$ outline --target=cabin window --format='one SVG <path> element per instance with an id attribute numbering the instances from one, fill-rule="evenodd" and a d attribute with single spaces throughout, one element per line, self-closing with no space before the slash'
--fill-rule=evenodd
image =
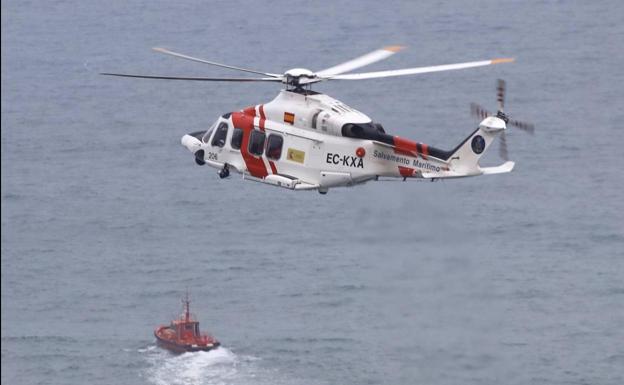
<path id="1" fill-rule="evenodd" d="M 251 154 L 257 156 L 261 156 L 264 150 L 265 138 L 266 136 L 264 132 L 257 130 L 252 130 L 250 136 L 248 149 Z"/>
<path id="2" fill-rule="evenodd" d="M 185 326 L 186 330 L 193 330 L 193 325 L 188 324 L 186 325 Z"/>
<path id="3" fill-rule="evenodd" d="M 279 135 L 271 134 L 268 138 L 266 150 L 266 154 L 267 158 L 274 160 L 279 160 L 281 156 L 283 144 L 283 138 Z"/>
<path id="4" fill-rule="evenodd" d="M 238 128 L 234 128 L 231 140 L 231 145 L 232 149 L 234 149 L 239 150 L 241 146 L 243 138 L 243 134 L 244 132 L 242 129 Z"/>
<path id="5" fill-rule="evenodd" d="M 212 146 L 223 147 L 225 144 L 227 135 L 228 127 L 227 123 L 223 122 L 222 121 L 217 128 L 212 140 Z"/>

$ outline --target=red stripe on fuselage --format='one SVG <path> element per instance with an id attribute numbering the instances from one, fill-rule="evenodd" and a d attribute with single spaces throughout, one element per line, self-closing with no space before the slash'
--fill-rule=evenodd
<path id="1" fill-rule="evenodd" d="M 402 138 L 398 136 L 394 136 L 394 145 L 395 153 L 411 156 L 417 156 L 417 143 L 407 139 Z"/>
<path id="2" fill-rule="evenodd" d="M 234 127 L 240 128 L 244 131 L 242 144 L 241 145 L 240 151 L 249 172 L 253 177 L 263 178 L 268 175 L 263 159 L 260 157 L 256 157 L 248 152 L 249 139 L 254 127 L 254 117 L 246 113 L 247 108 L 244 112 L 235 112 L 231 115 Z"/>
<path id="3" fill-rule="evenodd" d="M 406 177 L 410 177 L 413 175 L 414 169 L 406 167 L 398 166 L 399 171 L 401 176 Z"/>
<path id="4" fill-rule="evenodd" d="M 428 147 L 428 145 L 423 143 L 422 146 L 422 156 L 426 161 L 429 154 Z"/>
<path id="5" fill-rule="evenodd" d="M 392 139 L 394 139 L 394 143 L 395 153 L 405 155 L 412 156 L 416 156 L 420 155 L 424 159 L 426 160 L 429 154 L 428 145 L 423 143 L 413 141 L 396 136 Z"/>
<path id="6" fill-rule="evenodd" d="M 259 124 L 261 130 L 264 131 L 265 129 L 265 125 L 266 117 L 264 111 L 263 105 L 260 105 L 259 108 L 260 117 Z"/>

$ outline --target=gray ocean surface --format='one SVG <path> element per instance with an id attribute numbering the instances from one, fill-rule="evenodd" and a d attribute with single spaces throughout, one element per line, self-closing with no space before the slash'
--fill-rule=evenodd
<path id="1" fill-rule="evenodd" d="M 620 1 L 482 1 L 346 2 L 276 1 L 268 3 L 236 1 L 2 1 L 2 317 L 2 384 L 624 384 L 624 129 L 624 4 Z M 279 89 L 274 85 L 154 81 L 101 77 L 99 71 L 198 76 L 236 76 L 240 74 L 151 52 L 150 47 L 161 46 L 219 62 L 273 72 L 295 67 L 323 69 L 391 43 L 410 48 L 364 71 L 515 57 L 515 64 L 392 79 L 318 84 L 314 87 L 381 121 L 388 132 L 450 149 L 469 134 L 478 122 L 468 114 L 472 100 L 495 110 L 495 78 L 507 80 L 506 110 L 515 118 L 536 123 L 534 137 L 512 129 L 508 133 L 509 153 L 518 164 L 511 174 L 440 182 L 373 182 L 358 187 L 332 190 L 324 197 L 315 192 L 294 192 L 243 181 L 237 176 L 220 181 L 214 169 L 196 166 L 179 139 L 183 134 L 207 128 L 220 114 L 271 100 Z M 154 346 L 153 329 L 177 316 L 186 287 L 191 291 L 193 313 L 225 346 L 215 351 L 175 356 Z M 484 163 L 498 165 L 497 148 L 492 148 Z"/>

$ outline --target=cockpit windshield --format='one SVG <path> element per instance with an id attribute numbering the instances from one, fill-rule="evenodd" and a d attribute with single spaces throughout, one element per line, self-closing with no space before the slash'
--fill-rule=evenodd
<path id="1" fill-rule="evenodd" d="M 219 119 L 217 119 L 210 128 L 206 131 L 202 137 L 202 142 L 207 143 L 209 142 L 209 139 L 212 133 L 219 122 Z"/>

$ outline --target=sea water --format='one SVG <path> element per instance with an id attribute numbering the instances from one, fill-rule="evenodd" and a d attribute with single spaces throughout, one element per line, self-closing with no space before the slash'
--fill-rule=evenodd
<path id="1" fill-rule="evenodd" d="M 622 160 L 624 6 L 621 2 L 533 1 L 308 2 L 300 1 L 251 2 L 79 1 L 3 1 L 2 8 L 2 384 L 314 384 L 624 384 L 624 212 Z M 495 79 L 507 80 L 506 112 L 513 118 L 535 123 L 534 137 L 510 128 L 506 139 L 516 168 L 509 174 L 439 182 L 371 182 L 359 187 L 330 190 L 328 194 L 288 191 L 242 180 L 239 174 L 220 181 L 214 169 L 196 166 L 190 153 L 178 142 L 183 134 L 208 128 L 223 113 L 270 101 L 280 89 L 277 85 L 155 81 L 98 76 L 99 71 L 192 76 L 246 76 L 241 74 L 151 52 L 154 45 L 227 64 L 280 73 L 296 66 L 320 70 L 391 43 L 409 48 L 363 72 L 515 56 L 515 64 L 392 79 L 324 83 L 313 86 L 372 117 L 390 133 L 450 149 L 471 133 L 479 122 L 468 115 L 470 101 L 496 110 Z M 201 328 L 213 333 L 224 346 L 212 352 L 175 355 L 154 346 L 153 328 L 178 316 L 187 287 Z M 486 165 L 501 164 L 494 146 L 483 160 Z"/>

